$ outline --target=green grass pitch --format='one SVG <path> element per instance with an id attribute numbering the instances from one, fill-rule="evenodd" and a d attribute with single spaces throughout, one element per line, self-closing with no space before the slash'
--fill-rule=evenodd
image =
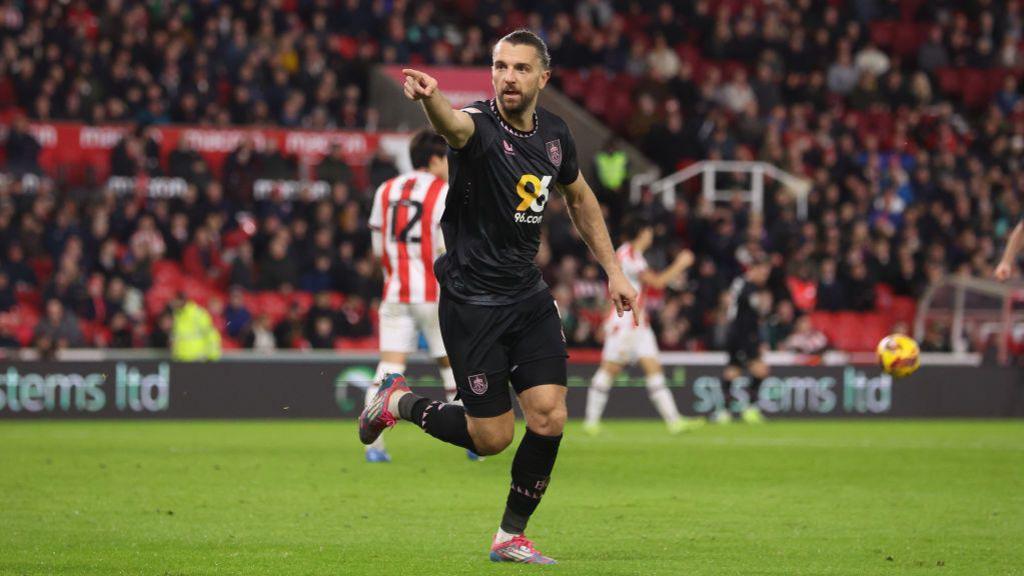
<path id="1" fill-rule="evenodd" d="M 459 449 L 445 445 L 404 424 L 387 436 L 395 462 L 389 465 L 364 464 L 354 422 L 0 422 L 0 574 L 311 575 L 600 574 L 675 575 L 990 575 L 1024 574 L 1024 422 L 773 422 L 761 427 L 711 427 L 680 437 L 668 437 L 655 421 L 610 422 L 601 438 L 582 436 L 577 422 L 569 426 L 550 488 L 528 531 L 541 550 L 561 561 L 553 567 L 494 565 L 487 560 L 487 547 L 503 509 L 512 452 L 472 464 Z"/>

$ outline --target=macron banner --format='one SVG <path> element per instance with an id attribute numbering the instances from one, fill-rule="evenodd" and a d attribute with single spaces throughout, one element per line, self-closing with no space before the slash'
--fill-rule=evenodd
<path id="1" fill-rule="evenodd" d="M 250 141 L 258 151 L 263 150 L 272 139 L 284 156 L 296 156 L 302 165 L 312 165 L 328 154 L 332 147 L 338 146 L 347 164 L 357 168 L 365 167 L 378 149 L 383 148 L 403 163 L 408 160 L 397 157 L 406 150 L 409 136 L 401 133 L 374 133 L 335 130 L 331 131 L 293 130 L 277 128 L 221 128 L 179 125 L 154 125 L 147 128 L 145 133 L 160 145 L 160 158 L 165 161 L 181 140 L 185 141 L 207 161 L 215 174 L 219 174 L 225 159 L 245 141 Z M 71 122 L 35 122 L 30 125 L 30 131 L 41 146 L 39 161 L 41 167 L 47 174 L 54 174 L 59 170 L 73 179 L 82 177 L 87 169 L 92 171 L 97 181 L 104 181 L 109 174 L 111 150 L 120 142 L 124 134 L 135 128 L 129 125 L 92 126 Z M 5 130 L 0 139 L 6 141 Z"/>
<path id="2" fill-rule="evenodd" d="M 101 362 L 14 362 L 0 368 L 0 418 L 353 418 L 361 411 L 365 390 L 375 372 L 373 362 L 284 362 L 258 361 L 203 363 L 181 363 L 157 361 L 109 361 Z M 746 380 L 723 383 L 719 366 L 666 366 L 667 383 L 674 394 L 682 414 L 706 416 L 724 403 L 724 386 L 730 386 L 738 408 L 755 401 L 770 418 L 983 417 L 1012 417 L 1024 415 L 1024 380 L 1019 369 L 990 367 L 924 367 L 908 379 L 896 381 L 872 368 L 807 366 L 773 367 L 773 374 L 763 382 L 758 398 L 751 398 Z M 656 418 L 641 375 L 623 374 L 616 380 L 606 412 L 608 417 Z M 589 380 L 598 366 L 590 364 L 569 364 L 569 416 L 582 417 Z M 442 399 L 443 389 L 435 368 L 428 364 L 410 364 L 406 377 L 415 391 Z"/>

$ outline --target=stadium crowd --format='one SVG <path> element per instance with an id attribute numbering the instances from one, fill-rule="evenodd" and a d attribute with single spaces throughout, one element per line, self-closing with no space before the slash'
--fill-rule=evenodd
<path id="1" fill-rule="evenodd" d="M 254 178 L 296 178 L 295 162 L 273 146 L 259 151 L 246 142 L 230 155 L 220 175 L 186 145 L 162 159 L 144 127 L 156 123 L 376 129 L 378 114 L 367 101 L 369 69 L 380 62 L 488 65 L 490 42 L 512 27 L 527 25 L 548 40 L 557 84 L 647 154 L 667 174 L 697 159 L 765 160 L 812 180 L 809 219 L 798 221 L 792 196 L 771 188 L 763 215 L 740 203 L 712 206 L 688 188 L 670 211 L 647 192 L 639 205 L 626 207 L 624 183 L 593 175 L 614 232 L 625 212 L 655 221 L 659 234 L 648 259 L 657 267 L 686 246 L 699 258 L 687 281 L 651 297 L 652 319 L 665 349 L 718 349 L 723 342 L 728 287 L 753 251 L 772 254 L 774 308 L 765 329 L 772 347 L 814 351 L 825 346 L 802 314 L 810 310 L 874 311 L 880 284 L 889 295 L 913 297 L 945 273 L 987 275 L 1010 228 L 1020 219 L 1024 112 L 1016 76 L 1023 68 L 1024 14 L 1019 1 L 799 0 L 662 2 L 586 0 L 572 2 L 296 0 L 158 3 L 72 0 L 72 2 L 0 3 L 0 107 L 16 107 L 33 120 L 70 119 L 91 123 L 132 122 L 141 126 L 111 152 L 113 174 L 178 175 L 191 184 L 180 198 L 147 200 L 45 183 L 34 195 L 17 195 L 15 179 L 0 182 L 0 312 L 16 306 L 20 289 L 41 312 L 32 340 L 46 350 L 59 345 L 167 346 L 171 313 L 145 305 L 160 260 L 176 261 L 183 272 L 220 290 L 207 306 L 228 339 L 244 345 L 267 347 L 328 347 L 369 336 L 381 281 L 371 254 L 366 220 L 374 184 L 395 173 L 393 164 L 378 156 L 370 170 L 370 186 L 357 187 L 341 154 L 330 154 L 315 171 L 333 187 L 327 199 L 254 200 Z M 566 335 L 574 346 L 598 346 L 607 305 L 598 268 L 571 227 L 563 205 L 553 200 L 545 217 L 547 233 L 539 258 L 565 317 Z M 6 142 L 6 174 L 37 172 L 39 147 L 21 119 L 13 121 Z M 293 305 L 278 323 L 246 308 L 246 294 L 259 291 L 325 294 L 306 306 Z M 0 345 L 15 343 L 10 327 L 0 324 Z M 925 347 L 947 347 L 938 329 Z M 101 328 L 84 334 L 76 317 Z"/>

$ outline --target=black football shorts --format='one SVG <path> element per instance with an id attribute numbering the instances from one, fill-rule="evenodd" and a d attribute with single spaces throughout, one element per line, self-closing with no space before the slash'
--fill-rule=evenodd
<path id="1" fill-rule="evenodd" d="M 566 385 L 567 377 L 566 361 L 567 353 L 558 310 L 549 292 L 545 289 L 515 304 L 496 306 L 477 305 L 458 301 L 442 290 L 439 305 L 439 317 L 441 333 L 452 368 L 460 399 L 469 415 L 478 418 L 496 417 L 512 409 L 509 383 L 517 394 L 534 386 L 546 384 Z"/>
<path id="2" fill-rule="evenodd" d="M 743 339 L 738 342 L 732 342 L 728 347 L 728 365 L 742 369 L 746 369 L 750 363 L 760 359 L 761 355 L 761 342 L 757 337 L 750 339 Z"/>

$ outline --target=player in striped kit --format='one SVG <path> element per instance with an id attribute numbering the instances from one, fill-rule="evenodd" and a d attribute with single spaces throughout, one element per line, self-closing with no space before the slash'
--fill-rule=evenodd
<path id="1" fill-rule="evenodd" d="M 583 431 L 596 435 L 600 429 L 600 420 L 605 408 L 614 378 L 629 364 L 637 361 L 644 371 L 649 398 L 673 434 L 700 427 L 705 423 L 703 419 L 682 417 L 678 412 L 673 395 L 666 385 L 666 380 L 658 357 L 659 351 L 656 338 L 644 314 L 643 288 L 639 288 L 640 296 L 633 312 L 640 315 L 639 324 L 620 317 L 613 311 L 605 322 L 605 341 L 602 353 L 602 363 L 593 378 L 588 393 Z M 627 229 L 628 241 L 615 251 L 621 267 L 631 285 L 661 289 L 680 276 L 693 264 L 694 256 L 689 250 L 682 251 L 668 268 L 658 273 L 649 268 L 643 253 L 653 243 L 653 226 L 644 222 L 632 222 Z"/>
<path id="2" fill-rule="evenodd" d="M 373 398 L 384 375 L 388 373 L 404 373 L 406 364 L 406 356 L 417 349 L 418 332 L 423 331 L 430 353 L 437 361 L 447 400 L 452 402 L 456 393 L 456 385 L 440 332 L 438 316 L 438 300 L 439 286 L 433 270 L 434 259 L 445 251 L 440 225 L 448 188 L 447 142 L 431 130 L 421 130 L 410 141 L 410 155 L 414 170 L 384 182 L 376 191 L 369 224 L 372 230 L 374 251 L 381 262 L 385 277 L 384 291 L 380 308 L 380 359 L 372 385 L 366 391 L 367 403 Z M 365 448 L 367 462 L 389 462 L 390 458 L 381 437 Z M 479 459 L 473 452 L 466 451 L 471 459 Z"/>

